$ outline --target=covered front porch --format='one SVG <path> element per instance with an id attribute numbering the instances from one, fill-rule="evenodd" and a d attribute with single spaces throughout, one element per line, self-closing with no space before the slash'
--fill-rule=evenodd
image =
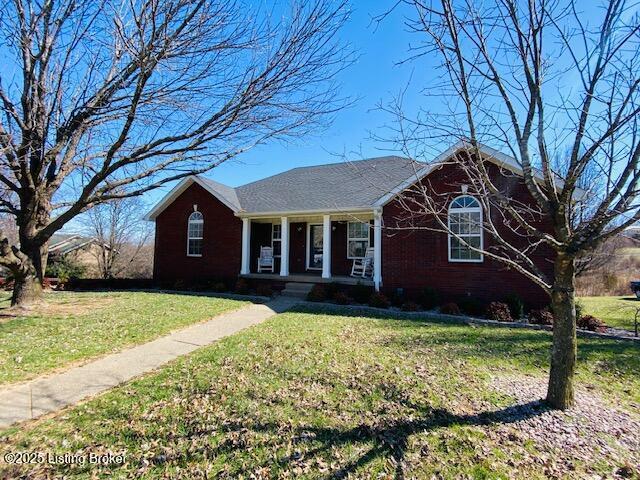
<path id="1" fill-rule="evenodd" d="M 382 283 L 381 261 L 382 257 L 381 246 L 381 212 L 377 210 L 367 210 L 288 213 L 284 215 L 273 214 L 249 215 L 238 214 L 242 219 L 242 258 L 240 275 L 247 278 L 279 280 L 292 282 L 323 283 L 334 282 L 353 285 L 360 283 L 374 286 L 378 290 Z M 351 275 L 351 270 L 354 260 L 363 258 L 367 249 L 373 247 L 373 266 L 371 275 L 364 277 Z M 258 272 L 258 263 L 261 247 L 272 247 L 275 261 L 273 271 Z"/>
<path id="2" fill-rule="evenodd" d="M 331 283 L 333 282 L 345 285 L 356 285 L 360 284 L 368 286 L 375 286 L 372 278 L 364 277 L 366 278 L 341 275 L 334 275 L 330 278 L 324 278 L 318 274 L 290 274 L 286 276 L 283 276 L 278 273 L 250 273 L 248 274 L 239 275 L 243 278 L 261 280 L 274 280 L 286 282 L 305 283 L 311 283 L 315 284 L 322 283 Z"/>

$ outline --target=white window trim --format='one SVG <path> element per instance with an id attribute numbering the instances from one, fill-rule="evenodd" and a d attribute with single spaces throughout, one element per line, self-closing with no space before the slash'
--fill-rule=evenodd
<path id="1" fill-rule="evenodd" d="M 189 241 L 193 239 L 194 240 L 204 240 L 204 228 L 203 230 L 202 237 L 190 237 L 190 227 L 189 229 L 191 223 L 199 223 L 204 224 L 204 217 L 200 220 L 191 220 L 191 216 L 195 213 L 201 213 L 196 210 L 190 214 L 188 218 L 187 230 L 186 253 L 187 257 L 202 257 L 202 254 L 193 254 L 189 253 Z M 204 247 L 204 241 L 203 244 Z"/>
<path id="2" fill-rule="evenodd" d="M 365 250 L 371 247 L 370 234 L 370 226 L 369 222 L 363 221 L 362 222 L 358 221 L 347 221 L 347 228 L 346 236 L 347 240 L 346 242 L 347 254 L 347 260 L 363 259 L 365 257 L 359 257 L 349 256 L 349 250 L 350 252 L 349 245 L 350 241 L 367 241 L 367 246 Z M 363 224 L 367 226 L 367 237 L 349 237 L 349 223 L 358 223 Z"/>
<path id="3" fill-rule="evenodd" d="M 281 224 L 273 223 L 271 225 L 271 246 L 274 252 L 275 252 L 274 243 L 275 242 L 280 242 L 280 246 L 282 247 L 282 229 Z M 275 239 L 274 236 L 274 231 L 276 226 L 280 226 L 280 235 L 281 235 L 279 239 Z M 281 258 L 281 255 L 275 255 L 275 253 L 274 253 L 273 257 L 276 258 Z"/>
<path id="4" fill-rule="evenodd" d="M 475 259 L 458 259 L 452 258 L 452 239 L 455 238 L 463 242 L 467 243 L 462 236 L 456 235 L 451 233 L 451 223 L 450 225 L 452 206 L 456 200 L 465 197 L 469 197 L 474 199 L 478 203 L 479 207 L 463 208 L 455 208 L 455 213 L 480 213 L 480 224 L 481 228 L 479 234 L 465 235 L 465 237 L 478 236 L 480 237 L 480 244 L 479 249 L 483 251 L 484 244 L 483 213 L 483 209 L 478 199 L 471 195 L 465 194 L 453 199 L 450 203 L 447 212 L 448 242 L 447 248 L 448 250 L 448 261 L 451 263 L 482 263 L 484 260 L 484 256 L 482 252 L 479 252 L 481 258 Z"/>

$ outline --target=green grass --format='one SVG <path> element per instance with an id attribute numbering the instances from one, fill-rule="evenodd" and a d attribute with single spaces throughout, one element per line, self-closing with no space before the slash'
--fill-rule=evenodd
<path id="1" fill-rule="evenodd" d="M 579 299 L 583 306 L 583 313 L 592 315 L 604 321 L 607 326 L 630 330 L 634 330 L 634 318 L 637 310 L 640 309 L 640 301 L 634 296 L 629 295 L 625 296 L 610 296 L 582 297 Z"/>
<path id="2" fill-rule="evenodd" d="M 5 308 L 0 311 L 0 384 L 22 381 L 53 370 L 150 340 L 175 329 L 208 319 L 222 312 L 241 307 L 243 302 L 209 297 L 174 294 L 134 292 L 98 293 L 55 292 L 46 295 L 46 304 L 27 316 L 12 317 L 7 310 L 9 303 L 8 295 L 4 295 L 0 302 Z"/>
<path id="3" fill-rule="evenodd" d="M 0 477 L 16 477 L 28 473 L 34 476 L 176 478 L 369 478 L 393 478 L 401 469 L 405 478 L 546 478 L 548 465 L 555 464 L 562 452 L 548 450 L 525 438 L 510 434 L 509 420 L 498 416 L 474 414 L 511 407 L 514 399 L 490 387 L 491 376 L 528 375 L 528 380 L 545 378 L 551 337 L 546 332 L 356 317 L 291 311 L 194 353 L 146 377 L 127 384 L 97 398 L 26 427 L 15 427 L 5 432 L 0 453 L 7 451 L 84 452 L 125 453 L 126 463 L 100 467 L 93 465 L 15 466 L 0 466 Z M 640 399 L 640 350 L 634 343 L 580 338 L 578 382 L 612 402 L 636 409 Z M 629 459 L 630 452 L 618 452 L 618 464 L 602 460 L 596 450 L 581 458 L 569 458 L 572 466 L 563 473 L 574 478 L 610 473 Z"/>

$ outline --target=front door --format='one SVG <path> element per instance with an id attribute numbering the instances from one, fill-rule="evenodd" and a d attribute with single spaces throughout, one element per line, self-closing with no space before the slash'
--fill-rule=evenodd
<path id="1" fill-rule="evenodd" d="M 318 270 L 322 269 L 323 236 L 323 224 L 310 224 L 309 226 L 308 247 L 307 268 L 311 270 Z"/>

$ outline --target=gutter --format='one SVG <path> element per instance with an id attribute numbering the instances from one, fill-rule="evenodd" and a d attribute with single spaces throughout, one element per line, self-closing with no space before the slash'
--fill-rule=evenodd
<path id="1" fill-rule="evenodd" d="M 247 212 L 243 211 L 234 213 L 236 217 L 243 218 L 254 218 L 277 217 L 297 217 L 324 214 L 346 214 L 371 213 L 375 213 L 377 209 L 374 205 L 369 207 L 358 207 L 351 209 L 339 209 L 335 208 L 331 209 L 317 209 L 311 210 L 289 211 L 256 212 Z"/>

